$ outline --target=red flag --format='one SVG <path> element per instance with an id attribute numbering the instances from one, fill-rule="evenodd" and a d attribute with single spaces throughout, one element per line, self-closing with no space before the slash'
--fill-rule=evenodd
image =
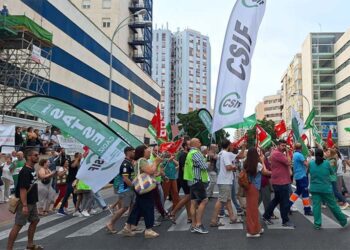
<path id="1" fill-rule="evenodd" d="M 183 142 L 183 138 L 180 139 L 174 142 L 167 142 L 163 143 L 159 146 L 159 150 L 161 153 L 166 152 L 170 152 L 168 153 L 172 154 L 176 153 L 181 146 Z"/>
<path id="2" fill-rule="evenodd" d="M 271 137 L 260 125 L 256 125 L 256 133 L 258 145 L 259 146 L 263 148 L 267 147 L 272 141 Z"/>
<path id="3" fill-rule="evenodd" d="M 248 138 L 248 134 L 246 133 L 243 137 L 238 140 L 238 141 L 231 143 L 231 146 L 235 148 L 239 148 L 244 142 L 247 142 Z"/>
<path id="4" fill-rule="evenodd" d="M 287 144 L 288 145 L 289 145 L 292 150 L 294 147 L 293 131 L 294 130 L 290 130 L 290 131 L 286 140 Z"/>
<path id="5" fill-rule="evenodd" d="M 308 138 L 306 134 L 302 134 L 301 138 L 302 138 L 303 141 L 308 140 Z"/>
<path id="6" fill-rule="evenodd" d="M 157 139 L 159 139 L 167 141 L 167 135 L 165 123 L 162 117 L 161 116 L 160 108 L 158 103 L 156 111 L 151 121 L 150 125 L 148 129 L 151 134 Z"/>
<path id="7" fill-rule="evenodd" d="M 281 122 L 275 125 L 274 129 L 277 137 L 279 137 L 284 133 L 287 131 L 286 125 L 284 120 L 281 120 Z"/>
<path id="8" fill-rule="evenodd" d="M 327 144 L 328 148 L 332 148 L 334 145 L 334 143 L 332 139 L 332 132 L 333 131 L 329 130 L 327 138 Z"/>

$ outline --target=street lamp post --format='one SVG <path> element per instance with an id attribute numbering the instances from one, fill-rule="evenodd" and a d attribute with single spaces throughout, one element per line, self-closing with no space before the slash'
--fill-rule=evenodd
<path id="1" fill-rule="evenodd" d="M 311 109 L 310 103 L 307 97 L 304 95 L 300 93 L 295 92 L 291 94 L 292 97 L 298 95 L 303 97 L 306 101 L 308 105 L 308 112 L 310 115 L 311 110 L 310 107 Z M 310 139 L 308 140 L 311 140 L 311 134 L 309 130 L 309 137 Z M 308 142 L 311 144 L 311 141 Z"/>
<path id="2" fill-rule="evenodd" d="M 113 42 L 115 37 L 119 30 L 125 26 L 127 26 L 123 23 L 130 18 L 136 15 L 143 15 L 147 13 L 148 12 L 144 9 L 142 9 L 130 15 L 121 21 L 115 29 L 111 38 L 110 48 L 110 52 L 109 71 L 109 88 L 108 105 L 108 109 L 107 124 L 109 124 L 111 120 L 111 111 L 112 107 L 111 103 L 112 93 L 112 73 L 113 69 L 112 65 L 113 59 Z"/>

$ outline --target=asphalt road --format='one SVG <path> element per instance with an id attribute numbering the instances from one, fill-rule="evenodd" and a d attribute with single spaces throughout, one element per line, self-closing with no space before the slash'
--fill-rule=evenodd
<path id="1" fill-rule="evenodd" d="M 299 212 L 295 212 L 289 219 L 296 225 L 296 229 L 282 229 L 280 220 L 275 220 L 275 225 L 269 226 L 264 225 L 265 233 L 261 238 L 251 239 L 246 239 L 244 225 L 226 225 L 220 228 L 209 228 L 209 234 L 203 235 L 188 232 L 189 226 L 186 222 L 186 211 L 178 214 L 177 226 L 173 226 L 169 220 L 164 222 L 154 230 L 160 233 L 160 237 L 155 239 L 144 239 L 142 233 L 130 238 L 126 238 L 119 234 L 109 235 L 103 228 L 110 215 L 108 211 L 86 218 L 75 218 L 71 216 L 62 217 L 55 215 L 51 215 L 42 219 L 40 223 L 36 234 L 37 242 L 47 249 L 80 249 L 84 250 L 109 249 L 187 249 L 247 249 L 257 250 L 282 249 L 286 250 L 303 249 L 311 250 L 334 249 L 350 249 L 350 228 L 343 229 L 338 226 L 334 218 L 327 209 L 322 209 L 324 230 L 314 230 L 312 224 L 313 218 L 305 217 L 302 212 L 302 204 L 298 203 Z M 6 249 L 7 234 L 12 225 L 8 224 L 0 228 L 0 249 Z M 26 244 L 26 230 L 19 235 L 14 249 L 24 249 Z M 215 200 L 211 200 L 207 207 L 204 218 L 204 225 L 208 226 Z M 103 195 L 110 204 L 114 201 L 112 190 L 106 190 Z M 126 220 L 125 216 L 117 223 L 116 228 L 121 230 Z M 343 211 L 350 217 L 350 210 Z M 227 222 L 227 218 L 223 218 L 224 222 Z"/>

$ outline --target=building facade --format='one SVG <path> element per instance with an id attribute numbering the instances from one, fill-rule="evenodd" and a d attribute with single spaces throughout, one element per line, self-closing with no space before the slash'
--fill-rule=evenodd
<path id="1" fill-rule="evenodd" d="M 303 106 L 307 105 L 307 99 L 315 109 L 316 114 L 315 119 L 315 124 L 319 129 L 324 139 L 327 138 L 328 132 L 331 129 L 333 133 L 333 140 L 337 142 L 338 137 L 337 114 L 336 74 L 337 70 L 335 62 L 335 52 L 334 48 L 336 43 L 343 33 L 310 33 L 307 37 L 302 46 L 302 81 L 303 79 L 302 89 L 303 95 L 307 98 L 303 100 Z M 307 117 L 309 111 L 305 109 L 303 111 L 303 116 Z"/>
<path id="2" fill-rule="evenodd" d="M 281 87 L 282 109 L 282 118 L 286 123 L 287 127 L 291 128 L 291 112 L 292 108 L 298 112 L 303 119 L 303 104 L 302 81 L 302 64 L 301 53 L 296 54 L 283 75 L 281 82 Z M 308 112 L 310 108 L 308 104 L 306 107 Z"/>
<path id="3" fill-rule="evenodd" d="M 164 89 L 164 112 L 165 122 L 175 123 L 177 113 L 185 113 L 202 108 L 210 109 L 210 101 L 211 75 L 210 70 L 211 54 L 209 38 L 196 31 L 188 29 L 171 34 L 171 42 L 169 38 L 169 30 L 160 29 L 153 32 L 156 34 L 153 38 L 153 49 L 155 49 L 153 56 L 153 79 L 161 86 L 166 86 L 170 83 L 169 93 Z M 170 61 L 170 70 L 166 71 L 169 66 Z M 169 54 L 169 47 L 172 49 Z"/>
<path id="4" fill-rule="evenodd" d="M 264 118 L 268 119 L 266 120 L 271 120 L 277 123 L 278 122 L 280 122 L 282 118 L 282 98 L 280 90 L 277 94 L 273 95 L 266 96 L 263 98 L 264 110 Z"/>
<path id="5" fill-rule="evenodd" d="M 103 121 L 107 121 L 109 89 L 109 50 L 111 42 L 108 36 L 95 25 L 68 1 L 42 0 L 8 1 L 8 7 L 12 15 L 25 15 L 40 24 L 44 28 L 53 33 L 53 44 L 50 73 L 49 95 L 75 105 L 89 112 Z M 131 91 L 136 113 L 130 118 L 130 132 L 139 138 L 149 137 L 147 128 L 156 108 L 157 103 L 160 99 L 160 87 L 136 64 L 115 45 L 113 51 L 113 71 L 112 96 L 112 118 L 126 129 L 128 120 L 128 102 L 129 90 Z"/>
<path id="6" fill-rule="evenodd" d="M 88 0 L 69 0 L 98 27 L 111 38 L 116 29 L 117 30 L 114 41 L 120 49 L 137 63 L 147 74 L 151 75 L 152 55 L 152 16 L 153 0 Z M 143 10 L 146 14 L 133 16 L 133 14 L 141 10 Z"/>
<path id="7" fill-rule="evenodd" d="M 256 106 L 255 108 L 256 118 L 257 119 L 259 120 L 263 120 L 264 118 L 264 104 L 263 102 L 259 102 Z"/>

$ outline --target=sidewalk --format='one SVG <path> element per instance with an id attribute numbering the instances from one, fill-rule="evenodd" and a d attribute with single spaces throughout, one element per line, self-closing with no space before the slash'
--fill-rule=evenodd
<path id="1" fill-rule="evenodd" d="M 15 215 L 9 212 L 8 209 L 8 203 L 3 203 L 5 204 L 0 204 L 0 227 L 4 225 L 9 224 L 9 222 L 13 221 L 15 216 Z"/>

